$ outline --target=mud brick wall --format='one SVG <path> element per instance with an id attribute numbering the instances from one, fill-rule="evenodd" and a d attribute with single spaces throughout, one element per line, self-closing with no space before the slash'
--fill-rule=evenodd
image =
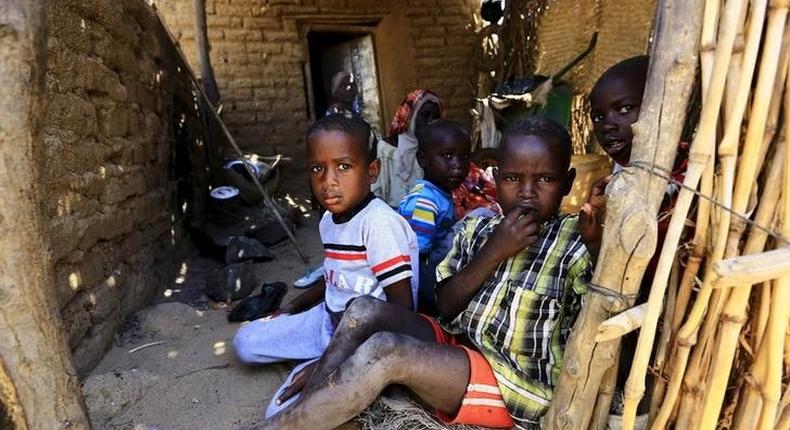
<path id="1" fill-rule="evenodd" d="M 176 138 L 177 131 L 196 117 L 188 76 L 181 70 L 173 48 L 150 7 L 141 0 L 52 0 L 50 4 L 47 61 L 48 112 L 43 132 L 47 154 L 43 180 L 46 184 L 45 211 L 49 227 L 50 253 L 55 269 L 55 283 L 53 291 L 62 307 L 62 316 L 77 370 L 82 374 L 91 369 L 111 344 L 124 316 L 146 304 L 167 283 L 177 267 L 181 240 L 182 203 L 176 196 L 176 144 L 186 144 Z"/>
<path id="2" fill-rule="evenodd" d="M 384 122 L 388 125 L 395 107 L 411 88 L 426 88 L 437 92 L 446 102 L 449 117 L 469 125 L 471 121 L 468 110 L 472 105 L 476 78 L 473 19 L 471 15 L 480 2 L 468 0 L 205 0 L 212 61 L 225 106 L 223 116 L 240 143 L 247 148 L 265 153 L 279 152 L 301 158 L 303 138 L 309 119 L 302 65 L 307 59 L 304 27 L 310 23 L 341 24 L 370 20 L 365 24 L 377 27 L 375 37 L 389 39 L 385 52 L 377 45 L 379 59 L 396 51 L 401 59 L 398 71 L 388 70 L 398 80 L 391 85 L 393 95 L 382 101 Z M 194 12 L 192 0 L 155 0 L 154 2 L 195 68 L 199 70 L 194 39 Z M 388 84 L 385 63 L 379 61 L 379 79 L 382 84 Z"/>

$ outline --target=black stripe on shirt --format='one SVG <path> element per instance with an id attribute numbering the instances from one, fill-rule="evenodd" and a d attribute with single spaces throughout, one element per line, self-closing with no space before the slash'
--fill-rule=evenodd
<path id="1" fill-rule="evenodd" d="M 405 261 L 405 263 L 387 272 L 381 274 L 376 277 L 379 282 L 382 282 L 388 278 L 389 278 L 405 271 L 411 271 L 411 264 Z"/>
<path id="2" fill-rule="evenodd" d="M 347 251 L 360 251 L 358 252 L 366 251 L 366 247 L 363 245 L 356 245 L 336 244 L 328 243 L 323 245 L 324 249 L 328 250 Z"/>

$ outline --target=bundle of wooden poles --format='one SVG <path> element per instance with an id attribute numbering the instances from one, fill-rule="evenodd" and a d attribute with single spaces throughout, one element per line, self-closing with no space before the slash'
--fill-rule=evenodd
<path id="1" fill-rule="evenodd" d="M 653 428 L 665 428 L 672 423 L 676 428 L 713 429 L 718 427 L 744 429 L 790 428 L 790 391 L 782 399 L 783 379 L 790 369 L 790 343 L 786 342 L 790 312 L 790 277 L 785 269 L 790 260 L 790 156 L 790 135 L 787 128 L 790 91 L 786 91 L 790 45 L 790 31 L 787 25 L 788 1 L 730 0 L 723 5 L 719 0 L 705 2 L 701 47 L 701 76 L 704 98 L 702 116 L 694 142 L 695 147 L 682 193 L 672 219 L 652 288 L 637 352 L 626 387 L 624 423 L 629 427 L 642 394 L 655 333 L 661 333 L 652 366 L 658 377 L 652 395 L 651 421 Z M 671 276 L 673 262 L 680 262 L 675 249 L 690 208 L 691 189 L 699 190 L 691 254 L 685 264 L 674 264 L 675 276 Z M 658 314 L 664 316 L 661 330 L 657 330 Z"/>
<path id="2" fill-rule="evenodd" d="M 655 45 L 651 54 L 651 77 L 685 54 L 667 59 L 661 48 L 670 49 L 671 36 L 662 33 L 673 26 L 666 22 L 673 8 L 689 7 L 689 16 L 675 15 L 675 20 L 697 20 L 678 31 L 692 32 L 696 36 L 694 58 L 699 57 L 698 81 L 702 88 L 702 111 L 691 146 L 688 169 L 675 206 L 652 283 L 648 303 L 633 308 L 633 301 L 646 260 L 638 243 L 629 247 L 630 206 L 612 199 L 624 196 L 625 179 L 609 186 L 607 215 L 604 242 L 593 282 L 594 290 L 583 310 L 565 355 L 565 365 L 544 428 L 602 428 L 602 417 L 610 404 L 619 336 L 632 329 L 641 327 L 624 394 L 623 429 L 633 429 L 638 404 L 649 386 L 649 426 L 653 429 L 790 429 L 790 219 L 790 32 L 787 20 L 790 0 L 700 0 L 697 14 L 689 2 L 659 1 Z M 633 158 L 644 162 L 633 167 L 634 184 L 651 184 L 649 176 L 667 181 L 666 163 L 661 167 L 659 150 L 645 147 L 651 132 L 661 133 L 645 123 L 654 115 L 650 107 L 663 106 L 651 89 L 655 82 L 649 78 L 643 109 L 637 126 Z M 626 268 L 616 281 L 600 269 L 620 257 L 623 265 L 634 265 L 616 253 L 627 249 L 642 266 Z M 665 89 L 671 89 L 674 75 L 669 73 Z M 674 145 L 663 136 L 656 145 Z M 590 333 L 597 334 L 596 343 L 590 342 Z M 693 233 L 683 237 L 693 224 Z"/>

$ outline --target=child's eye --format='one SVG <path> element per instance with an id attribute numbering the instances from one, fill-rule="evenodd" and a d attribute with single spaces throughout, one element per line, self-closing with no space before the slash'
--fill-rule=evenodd
<path id="1" fill-rule="evenodd" d="M 545 183 L 549 183 L 554 181 L 554 178 L 549 176 L 542 176 L 539 178 L 539 182 Z"/>
<path id="2" fill-rule="evenodd" d="M 597 123 L 603 120 L 603 115 L 598 114 L 594 114 L 590 116 L 593 123 Z"/>
<path id="3" fill-rule="evenodd" d="M 622 114 L 626 114 L 630 112 L 634 109 L 634 106 L 630 105 L 625 105 L 619 108 L 618 113 Z"/>
<path id="4" fill-rule="evenodd" d="M 447 160 L 450 160 L 452 158 L 452 154 L 448 153 L 444 153 L 446 154 L 442 154 L 442 157 Z"/>
<path id="5" fill-rule="evenodd" d="M 341 163 L 337 166 L 339 166 L 339 170 L 343 171 L 351 169 L 352 166 L 350 164 L 346 163 Z"/>
<path id="6" fill-rule="evenodd" d="M 512 175 L 506 175 L 503 179 L 507 182 L 518 182 L 519 180 L 520 179 L 516 176 Z"/>
<path id="7" fill-rule="evenodd" d="M 316 165 L 310 167 L 310 171 L 313 173 L 319 173 L 323 171 L 323 167 L 318 165 Z"/>

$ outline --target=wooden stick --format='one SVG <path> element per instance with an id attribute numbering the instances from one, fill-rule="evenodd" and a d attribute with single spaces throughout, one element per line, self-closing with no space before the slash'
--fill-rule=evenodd
<path id="1" fill-rule="evenodd" d="M 704 4 L 703 17 L 703 23 L 701 31 L 700 52 L 700 69 L 702 93 L 703 100 L 707 98 L 714 66 L 715 57 L 715 53 L 717 45 L 717 34 L 719 15 L 721 7 L 721 0 L 706 0 Z"/>
<path id="2" fill-rule="evenodd" d="M 735 24 L 739 30 L 735 40 L 731 60 L 728 69 L 728 73 L 725 85 L 725 91 L 723 101 L 723 111 L 724 109 L 723 123 L 728 123 L 734 111 L 735 103 L 739 86 L 739 78 L 742 73 L 742 64 L 744 55 L 745 37 L 743 31 L 745 28 L 744 21 L 746 16 L 745 14 L 740 17 L 740 21 Z"/>
<path id="3" fill-rule="evenodd" d="M 705 254 L 711 211 L 711 203 L 705 199 L 699 199 L 697 213 L 694 236 L 692 242 L 692 250 L 678 290 L 678 294 L 672 320 L 672 330 L 673 334 L 678 330 L 685 315 L 688 304 L 702 260 Z M 703 21 L 700 61 L 701 65 L 701 80 L 703 99 L 708 92 L 715 58 L 717 28 L 720 0 L 706 0 Z M 704 195 L 713 195 L 713 188 L 714 164 L 711 157 L 703 174 L 700 185 L 700 192 Z M 657 388 L 663 392 L 663 379 L 657 383 Z"/>
<path id="4" fill-rule="evenodd" d="M 758 426 L 760 430 L 773 430 L 781 393 L 781 381 L 785 334 L 788 326 L 788 317 L 790 317 L 790 275 L 774 280 L 773 297 L 767 330 L 765 339 L 757 356 L 757 360 L 764 361 L 766 370 L 765 375 L 754 373 L 755 377 L 761 385 L 763 396 L 763 405 Z M 790 235 L 790 155 L 790 133 L 786 133 L 785 140 L 786 151 L 782 197 L 782 226 L 781 231 L 783 235 Z M 771 2 L 774 8 L 771 13 L 775 13 L 786 19 L 789 3 L 788 1 Z M 787 111 L 790 107 L 790 83 L 785 90 L 785 130 L 790 130 L 790 116 Z"/>
<path id="5" fill-rule="evenodd" d="M 634 359 L 626 386 L 623 419 L 623 428 L 630 430 L 633 426 L 637 405 L 644 392 L 644 380 L 651 350 L 655 336 L 656 326 L 673 257 L 678 244 L 694 194 L 689 189 L 695 189 L 712 154 L 726 74 L 737 30 L 733 23 L 740 21 L 739 16 L 744 13 L 745 6 L 732 1 L 727 3 L 722 18 L 722 31 L 717 45 L 716 56 L 711 83 L 704 105 L 699 129 L 692 145 L 688 171 L 674 209 L 674 213 L 667 232 L 648 300 L 649 304 L 644 326 L 641 330 Z M 677 392 L 671 391 L 676 387 L 671 384 L 667 393 L 671 402 L 665 401 L 655 421 L 664 420 L 664 425 L 669 417 Z M 679 377 L 677 381 L 679 387 Z"/>
<path id="6" fill-rule="evenodd" d="M 647 307 L 646 303 L 636 306 L 614 316 L 602 322 L 598 329 L 598 333 L 595 338 L 595 342 L 603 342 L 619 338 L 641 327 L 643 323 Z"/>
<path id="7" fill-rule="evenodd" d="M 781 51 L 787 13 L 787 7 L 777 7 L 777 0 L 772 0 L 766 32 L 757 84 L 754 94 L 755 102 L 752 107 L 742 152 L 738 165 L 738 174 L 735 186 L 732 209 L 736 212 L 742 213 L 746 211 L 751 190 L 755 184 L 760 165 L 760 154 L 764 152 L 763 148 L 766 126 L 769 116 L 770 101 L 773 97 Z M 728 254 L 734 254 L 741 236 L 733 233 L 728 240 Z M 734 218 L 733 223 L 737 230 L 742 232 L 745 227 L 745 223 L 742 218 Z M 737 131 L 732 133 L 735 137 L 726 143 L 737 149 Z M 754 13 L 760 21 L 757 30 L 762 31 L 762 14 Z M 740 122 L 732 127 L 740 130 Z M 744 98 L 748 97 L 749 87 L 746 91 Z M 759 40 L 759 32 L 754 38 Z M 756 48 L 753 55 L 756 60 Z M 758 12 L 765 12 L 764 8 Z"/>
<path id="8" fill-rule="evenodd" d="M 769 108 L 769 112 L 765 130 L 764 144 L 762 146 L 763 150 L 760 156 L 760 166 L 764 162 L 768 147 L 773 142 L 776 135 L 777 129 L 780 129 L 780 138 L 782 138 L 784 131 L 784 122 L 779 123 L 779 116 L 783 102 L 783 98 L 774 96 L 783 93 L 788 72 L 788 64 L 790 64 L 790 50 L 785 48 L 790 46 L 790 27 L 786 24 L 782 44 L 783 48 L 780 54 L 779 69 L 777 73 L 777 77 L 771 94 L 773 94 Z"/>
<path id="9" fill-rule="evenodd" d="M 677 293 L 679 285 L 680 267 L 680 261 L 676 257 L 670 275 L 660 340 L 656 349 L 654 367 L 658 375 L 654 380 L 654 388 L 651 397 L 648 422 L 652 422 L 655 418 L 665 393 L 666 385 L 663 370 L 668 355 L 669 355 L 672 336 L 672 316 L 675 311 L 675 306 L 677 299 Z"/>
<path id="10" fill-rule="evenodd" d="M 742 325 L 746 320 L 746 310 L 750 288 L 747 281 L 746 285 L 742 285 L 734 289 L 732 294 L 728 300 L 722 315 L 720 333 L 717 337 L 718 349 L 714 355 L 711 367 L 711 378 L 704 401 L 704 407 L 709 411 L 703 411 L 703 416 L 716 406 L 714 403 L 723 401 L 723 393 L 715 390 L 726 390 L 726 383 L 729 376 Z M 774 214 L 779 197 L 781 176 L 785 154 L 784 149 L 780 149 L 776 154 L 769 171 L 766 181 L 766 187 L 760 199 L 760 205 L 755 216 L 755 222 L 767 224 Z M 753 229 L 750 234 L 744 249 L 744 254 L 752 254 L 761 251 L 765 246 L 767 235 L 763 230 Z M 725 375 L 720 378 L 716 375 Z"/>
<path id="11" fill-rule="evenodd" d="M 676 426 L 681 427 L 697 428 L 697 422 L 701 417 L 697 406 L 702 400 L 704 381 L 708 361 L 712 350 L 711 344 L 727 291 L 709 291 L 711 274 L 710 264 L 723 257 L 729 257 L 737 254 L 737 244 L 743 229 L 743 224 L 730 224 L 731 218 L 729 212 L 721 211 L 717 227 L 716 241 L 712 255 L 708 257 L 708 268 L 706 272 L 705 283 L 686 324 L 678 336 L 685 336 L 685 342 L 696 346 L 692 353 L 690 364 L 685 371 L 683 383 L 684 392 Z M 742 188 L 734 194 L 733 188 L 735 160 L 741 121 L 751 87 L 751 78 L 754 69 L 764 16 L 765 2 L 754 2 L 750 23 L 749 37 L 744 58 L 748 63 L 744 65 L 733 104 L 732 110 L 720 148 L 722 183 L 720 199 L 725 202 L 734 198 L 744 203 L 748 197 Z M 680 348 L 678 353 L 689 354 L 689 348 Z M 704 315 L 704 323 L 698 335 L 700 320 Z M 729 241 L 725 241 L 728 226 L 730 231 Z"/>
<path id="12" fill-rule="evenodd" d="M 205 0 L 194 0 L 193 2 L 195 17 L 195 39 L 198 56 L 198 61 L 201 72 L 201 78 L 209 100 L 216 105 L 220 100 L 220 92 L 215 77 L 209 53 L 210 49 L 210 45 L 208 39 L 206 16 Z"/>
<path id="13" fill-rule="evenodd" d="M 774 429 L 781 392 L 783 355 L 786 329 L 789 312 L 787 303 L 790 298 L 790 277 L 785 276 L 774 281 L 773 291 L 774 295 L 771 305 L 771 311 L 765 340 L 760 351 L 765 351 L 763 355 L 758 352 L 757 360 L 766 361 L 766 371 L 755 374 L 762 391 L 763 404 L 758 423 L 758 430 L 769 430 Z M 790 217 L 785 216 L 785 221 L 790 223 Z"/>
<path id="14" fill-rule="evenodd" d="M 776 419 L 776 429 L 781 430 L 785 430 L 790 429 L 790 384 L 787 384 L 786 388 L 779 405 L 779 412 Z M 785 345 L 789 344 L 786 340 Z"/>
<path id="15" fill-rule="evenodd" d="M 749 285 L 772 280 L 790 274 L 790 248 L 782 248 L 758 254 L 740 256 L 716 262 L 713 268 L 713 288 L 741 287 L 745 285 Z"/>
<path id="16" fill-rule="evenodd" d="M 147 343 L 134 348 L 128 351 L 129 354 L 151 347 L 161 345 L 165 343 L 164 341 L 155 341 L 153 342 Z"/>
<path id="17" fill-rule="evenodd" d="M 714 426 L 719 415 L 718 410 L 703 412 L 696 405 L 702 401 L 703 392 L 709 398 L 718 396 L 719 392 L 708 388 L 702 389 L 707 371 L 707 365 L 713 348 L 711 344 L 728 291 L 707 292 L 707 288 L 713 281 L 711 266 L 718 259 L 737 255 L 739 241 L 746 225 L 741 218 L 731 218 L 729 212 L 722 212 L 713 253 L 708 259 L 708 268 L 703 290 L 694 308 L 704 313 L 704 305 L 708 306 L 701 332 L 697 336 L 698 319 L 702 316 L 700 312 L 692 313 L 686 326 L 695 333 L 690 336 L 699 337 L 684 378 L 684 393 L 677 425 L 697 428 L 698 419 L 702 428 L 708 429 Z M 758 131 L 764 130 L 764 115 L 749 122 L 749 130 L 756 130 L 751 133 L 752 151 L 744 153 L 738 162 L 739 172 L 738 179 L 732 187 L 741 123 L 747 103 L 759 48 L 767 2 L 763 0 L 752 0 L 747 41 L 743 56 L 743 65 L 726 127 L 725 133 L 719 148 L 721 162 L 723 201 L 733 198 L 733 210 L 740 213 L 745 211 L 757 166 L 754 150 L 763 140 Z M 760 79 L 773 85 L 774 76 L 761 74 Z M 713 377 L 718 381 L 723 377 L 725 386 L 729 375 L 718 374 Z M 758 110 L 769 105 L 765 103 L 754 103 Z M 753 162 L 745 163 L 746 157 Z M 729 227 L 729 237 L 727 233 L 725 227 Z M 727 238 L 723 244 L 721 238 Z M 717 407 L 721 407 L 720 400 Z"/>
<path id="18" fill-rule="evenodd" d="M 735 185 L 733 201 L 733 210 L 740 213 L 746 210 L 751 190 L 755 185 L 760 155 L 764 142 L 765 127 L 768 119 L 770 102 L 777 74 L 787 12 L 787 7 L 778 7 L 774 1 L 768 17 L 759 75 L 754 97 L 755 98 L 739 164 L 738 179 Z M 700 412 L 702 429 L 711 429 L 715 427 L 726 389 L 733 358 L 737 347 L 740 329 L 745 320 L 744 314 L 750 291 L 749 286 L 733 291 L 732 313 L 723 319 L 722 330 L 718 340 L 718 348 L 712 363 L 711 380 L 706 389 L 704 405 Z M 736 253 L 745 224 L 741 218 L 734 220 L 727 246 L 727 254 L 732 255 Z M 759 15 L 754 12 L 753 18 L 762 20 L 763 9 Z M 762 24 L 757 31 L 762 32 Z M 711 314 L 711 318 L 719 316 Z M 745 284 L 755 283 L 749 281 Z"/>
<path id="19" fill-rule="evenodd" d="M 593 280 L 596 285 L 613 291 L 608 295 L 590 291 L 565 350 L 564 365 L 548 412 L 544 420 L 544 428 L 577 429 L 588 427 L 604 374 L 612 366 L 618 342 L 589 343 L 601 322 L 613 312 L 621 311 L 630 304 L 638 291 L 643 273 L 655 249 L 656 215 L 666 188 L 666 182 L 641 169 L 630 167 L 615 176 L 607 187 L 606 231 L 613 233 L 605 235 Z M 634 142 L 631 160 L 644 162 L 669 171 L 673 163 L 696 67 L 701 23 L 697 18 L 702 10 L 702 0 L 661 0 L 657 8 L 655 41 L 652 49 L 646 89 L 639 120 L 634 126 Z M 709 157 L 709 152 L 701 160 L 698 179 Z"/>
<path id="20" fill-rule="evenodd" d="M 770 311 L 771 289 L 771 282 L 764 282 L 759 287 L 759 304 L 756 310 L 753 318 L 754 322 L 753 328 L 753 333 L 754 339 L 752 347 L 753 351 L 758 351 L 768 322 L 768 316 Z"/>
<path id="21" fill-rule="evenodd" d="M 615 365 L 611 366 L 604 375 L 596 402 L 594 411 L 591 420 L 590 429 L 595 430 L 603 430 L 607 428 L 608 420 L 610 416 L 611 406 L 616 386 L 617 378 L 617 370 L 619 363 L 620 355 L 618 351 Z"/>

